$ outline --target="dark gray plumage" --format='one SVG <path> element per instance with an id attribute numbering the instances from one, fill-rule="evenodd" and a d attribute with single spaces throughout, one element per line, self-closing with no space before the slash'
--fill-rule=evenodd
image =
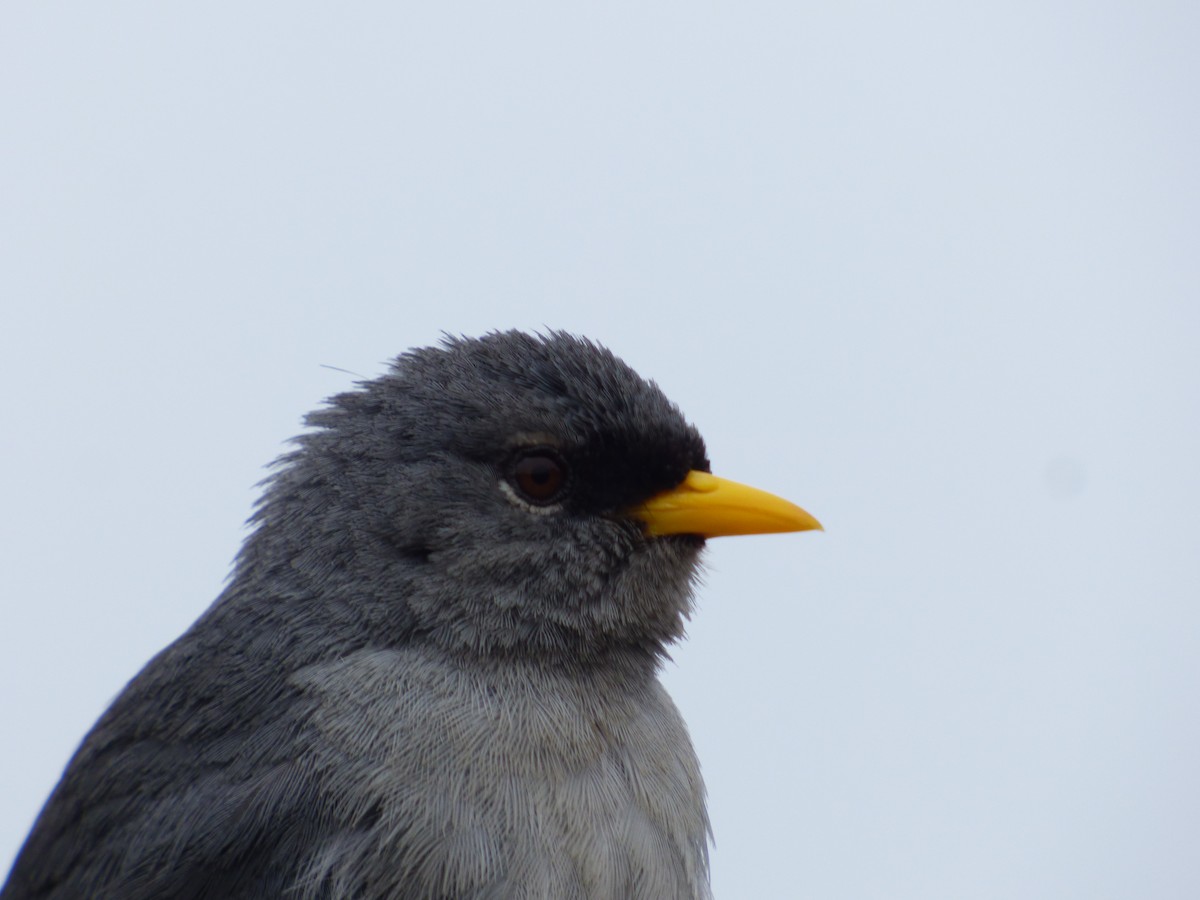
<path id="1" fill-rule="evenodd" d="M 2 891 L 1 898 L 359 898 L 708 898 L 707 823 L 699 770 L 684 725 L 655 676 L 666 645 L 681 636 L 703 538 L 683 533 L 651 538 L 627 510 L 708 467 L 703 442 L 670 401 L 604 349 L 564 334 L 536 337 L 510 332 L 408 353 L 384 376 L 330 401 L 269 480 L 228 587 L 203 617 L 136 676 L 84 740 L 36 822 Z"/>

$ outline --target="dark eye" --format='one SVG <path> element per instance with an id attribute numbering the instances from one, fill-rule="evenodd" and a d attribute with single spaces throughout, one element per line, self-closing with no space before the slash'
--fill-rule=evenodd
<path id="1" fill-rule="evenodd" d="M 511 481 L 518 494 L 525 500 L 538 505 L 549 505 L 560 499 L 567 481 L 567 472 L 566 465 L 558 454 L 548 448 L 540 448 L 535 450 L 531 450 L 518 457 L 512 470 Z"/>

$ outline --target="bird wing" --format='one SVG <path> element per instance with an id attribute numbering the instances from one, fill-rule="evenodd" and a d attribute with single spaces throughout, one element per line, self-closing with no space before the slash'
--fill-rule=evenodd
<path id="1" fill-rule="evenodd" d="M 280 896 L 293 884 L 309 843 L 317 841 L 322 828 L 319 778 L 300 761 L 266 753 L 221 760 L 217 744 L 185 746 L 164 744 L 162 735 L 110 740 L 120 721 L 110 718 L 87 739 L 42 812 L 21 853 L 0 898 L 121 898 L 125 900 L 219 897 L 226 898 Z M 289 715 L 254 736 L 252 746 L 292 746 L 283 739 L 293 724 Z"/>
<path id="2" fill-rule="evenodd" d="M 217 603 L 191 630 L 157 656 L 133 679 L 84 740 L 40 814 L 0 892 L 0 900 L 88 898 L 98 900 L 279 897 L 292 885 L 314 846 L 330 833 L 332 807 L 312 760 L 303 753 L 313 703 L 290 679 L 296 668 L 311 660 L 287 645 L 255 646 L 231 629 L 234 622 Z"/>

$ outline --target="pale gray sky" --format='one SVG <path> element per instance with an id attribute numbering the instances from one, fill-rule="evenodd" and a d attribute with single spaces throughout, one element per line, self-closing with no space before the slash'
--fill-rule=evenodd
<path id="1" fill-rule="evenodd" d="M 699 615 L 666 678 L 690 723 L 710 788 L 717 896 L 887 900 L 1200 897 L 1200 303 L 1200 7 L 1187 3 L 743 3 L 704 3 L 6 4 L 0 14 L 0 365 L 7 390 L 2 478 L 0 866 L 5 867 L 77 742 L 125 681 L 212 602 L 239 544 L 258 480 L 309 409 L 354 379 L 323 364 L 374 376 L 391 355 L 449 332 L 557 326 L 597 338 L 667 390 L 706 435 L 715 472 L 787 495 L 822 519 L 828 534 L 714 540 Z"/>

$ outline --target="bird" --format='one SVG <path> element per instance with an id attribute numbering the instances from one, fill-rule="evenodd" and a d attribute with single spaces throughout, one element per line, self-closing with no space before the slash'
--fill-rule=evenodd
<path id="1" fill-rule="evenodd" d="M 397 356 L 384 375 L 331 398 L 305 419 L 306 429 L 269 472 L 226 588 L 196 622 L 135 675 L 82 741 L 32 827 L 0 893 L 2 900 L 85 898 L 92 900 L 248 900 L 252 898 L 394 900 L 585 900 L 710 898 L 708 818 L 700 769 L 684 721 L 658 679 L 662 664 L 692 613 L 700 556 L 708 537 L 820 529 L 817 519 L 783 498 L 712 475 L 704 441 L 671 400 L 606 348 L 566 332 L 495 331 L 476 338 L 454 337 Z"/>

